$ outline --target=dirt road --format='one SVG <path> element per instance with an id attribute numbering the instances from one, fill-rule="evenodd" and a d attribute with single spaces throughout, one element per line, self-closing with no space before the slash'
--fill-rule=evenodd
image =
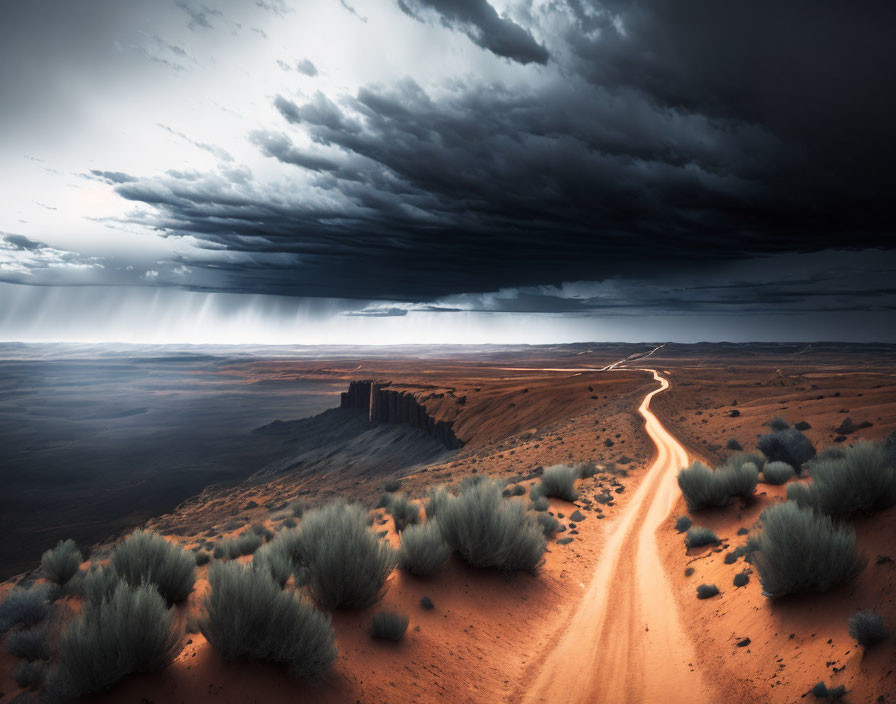
<path id="1" fill-rule="evenodd" d="M 671 589 L 659 556 L 654 532 L 666 520 L 678 496 L 676 473 L 689 459 L 684 449 L 648 409 L 652 397 L 669 387 L 669 382 L 653 370 L 644 370 L 652 373 L 661 386 L 647 395 L 638 410 L 646 420 L 646 430 L 658 449 L 658 456 L 620 517 L 610 526 L 606 545 L 578 608 L 556 642 L 544 656 L 519 698 L 526 703 L 561 702 L 565 704 L 676 703 L 698 704 L 716 702 L 701 675 L 694 670 L 691 645 L 680 624 Z"/>

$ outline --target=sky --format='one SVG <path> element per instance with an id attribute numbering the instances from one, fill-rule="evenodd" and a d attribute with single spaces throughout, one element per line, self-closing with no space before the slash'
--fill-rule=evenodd
<path id="1" fill-rule="evenodd" d="M 896 88 L 896 4 L 871 0 L 857 5 L 825 0 L 745 3 L 590 0 L 36 0 L 5 5 L 0 33 L 0 340 L 301 344 L 472 343 L 552 343 L 581 341 L 826 340 L 896 342 L 896 261 L 894 227 Z"/>

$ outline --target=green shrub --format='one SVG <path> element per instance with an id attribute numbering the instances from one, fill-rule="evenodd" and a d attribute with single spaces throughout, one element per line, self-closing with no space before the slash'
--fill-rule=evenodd
<path id="1" fill-rule="evenodd" d="M 574 467 L 580 479 L 585 479 L 593 477 L 597 471 L 596 465 L 591 460 L 574 465 Z"/>
<path id="2" fill-rule="evenodd" d="M 385 611 L 374 614 L 371 620 L 371 634 L 374 638 L 391 640 L 397 642 L 403 639 L 409 623 L 409 617 L 405 614 Z"/>
<path id="3" fill-rule="evenodd" d="M 83 558 L 74 540 L 69 539 L 64 541 L 60 540 L 55 548 L 45 551 L 41 558 L 41 571 L 46 579 L 60 586 L 64 586 L 79 570 Z"/>
<path id="4" fill-rule="evenodd" d="M 451 547 L 445 542 L 436 519 L 428 521 L 424 524 L 411 526 L 402 532 L 400 548 L 398 552 L 398 567 L 417 576 L 430 576 L 447 561 L 451 553 Z"/>
<path id="5" fill-rule="evenodd" d="M 37 687 L 42 683 L 46 676 L 46 663 L 38 661 L 28 661 L 26 660 L 19 663 L 12 672 L 13 679 L 19 687 L 26 688 Z M 17 697 L 13 702 L 18 702 L 21 700 Z M 22 702 L 28 701 L 23 699 Z"/>
<path id="6" fill-rule="evenodd" d="M 195 580 L 195 558 L 190 552 L 152 532 L 137 530 L 115 548 L 112 554 L 111 563 L 118 575 L 131 586 L 137 586 L 146 581 L 151 582 L 169 604 L 184 601 L 192 590 Z"/>
<path id="7" fill-rule="evenodd" d="M 522 485 L 518 483 L 515 483 L 511 486 L 510 486 L 504 490 L 503 495 L 507 497 L 512 497 L 522 496 L 526 494 L 526 488 Z"/>
<path id="8" fill-rule="evenodd" d="M 217 544 L 214 550 L 214 557 L 217 559 L 236 559 L 242 556 L 252 554 L 261 546 L 264 541 L 262 536 L 250 531 L 242 534 L 234 538 L 222 541 Z"/>
<path id="9" fill-rule="evenodd" d="M 824 699 L 828 698 L 828 689 L 824 681 L 820 681 L 813 686 L 810 692 L 813 696 L 819 699 Z"/>
<path id="10" fill-rule="evenodd" d="M 362 608 L 372 605 L 381 598 L 386 580 L 396 563 L 395 551 L 387 544 L 379 540 L 367 526 L 364 508 L 338 500 L 323 507 L 308 511 L 299 530 L 299 548 L 310 591 L 315 601 L 331 609 L 339 607 Z"/>
<path id="11" fill-rule="evenodd" d="M 888 630 L 881 616 L 877 612 L 865 610 L 867 611 L 858 611 L 854 616 L 849 619 L 849 634 L 853 638 L 862 646 L 870 646 L 878 643 L 884 640 L 888 637 Z"/>
<path id="12" fill-rule="evenodd" d="M 383 486 L 384 491 L 389 492 L 394 492 L 398 491 L 401 487 L 401 480 L 394 478 L 386 480 Z"/>
<path id="13" fill-rule="evenodd" d="M 437 486 L 429 489 L 427 493 L 427 500 L 425 508 L 426 516 L 429 519 L 436 517 L 440 509 L 454 497 L 444 486 Z"/>
<path id="14" fill-rule="evenodd" d="M 714 584 L 710 585 L 704 584 L 700 584 L 696 590 L 698 599 L 707 599 L 713 597 L 719 593 L 718 587 Z"/>
<path id="15" fill-rule="evenodd" d="M 550 506 L 549 500 L 543 496 L 536 496 L 532 501 L 532 507 L 534 511 L 540 512 L 547 511 Z"/>
<path id="16" fill-rule="evenodd" d="M 762 532 L 757 535 L 751 547 L 756 547 L 751 557 L 766 596 L 775 597 L 804 592 L 824 592 L 857 576 L 866 562 L 858 555 L 855 534 L 851 527 L 835 525 L 830 518 L 789 501 L 768 508 L 761 514 Z"/>
<path id="17" fill-rule="evenodd" d="M 810 460 L 817 454 L 810 440 L 801 431 L 791 428 L 782 430 L 776 430 L 769 434 L 761 436 L 757 443 L 758 448 L 766 457 L 770 461 L 782 461 L 792 466 L 795 470 L 799 470 L 803 464 Z"/>
<path id="18" fill-rule="evenodd" d="M 808 464 L 812 477 L 812 483 L 803 489 L 795 490 L 792 497 L 788 486 L 788 496 L 802 505 L 811 507 L 831 515 L 850 515 L 884 509 L 896 504 L 896 465 L 889 462 L 883 445 L 862 441 L 844 450 L 840 456 L 822 455 Z"/>
<path id="19" fill-rule="evenodd" d="M 775 461 L 776 462 L 770 462 L 763 468 L 763 479 L 765 483 L 775 485 L 780 485 L 785 483 L 795 477 L 793 469 L 789 464 Z"/>
<path id="20" fill-rule="evenodd" d="M 712 530 L 704 527 L 696 526 L 687 531 L 685 541 L 687 548 L 695 548 L 718 543 L 719 539 Z"/>
<path id="21" fill-rule="evenodd" d="M 545 537 L 548 538 L 554 537 L 561 527 L 561 523 L 553 516 L 547 513 L 538 513 L 536 519 Z"/>
<path id="22" fill-rule="evenodd" d="M 691 517 L 685 516 L 680 516 L 676 521 L 675 525 L 675 529 L 680 533 L 687 531 L 692 525 Z"/>
<path id="23" fill-rule="evenodd" d="M 289 549 L 287 540 L 282 540 L 278 537 L 273 541 L 260 547 L 254 554 L 251 564 L 253 569 L 265 571 L 281 588 L 285 586 L 296 567 Z"/>
<path id="24" fill-rule="evenodd" d="M 80 584 L 80 593 L 85 603 L 98 604 L 104 600 L 110 598 L 116 587 L 122 580 L 111 565 L 102 566 L 98 565 L 91 565 Z"/>
<path id="25" fill-rule="evenodd" d="M 696 461 L 688 467 L 681 470 L 678 475 L 678 484 L 684 496 L 689 512 L 711 507 L 724 506 L 728 501 L 728 496 L 725 485 L 717 480 L 713 472 L 701 462 Z"/>
<path id="26" fill-rule="evenodd" d="M 766 459 L 762 453 L 755 451 L 738 451 L 729 456 L 725 461 L 723 466 L 740 467 L 747 463 L 751 463 L 759 469 L 765 464 Z"/>
<path id="27" fill-rule="evenodd" d="M 752 497 L 758 482 L 758 467 L 752 462 L 745 462 L 739 465 L 726 465 L 716 471 L 714 477 L 716 481 L 721 483 L 728 497 L 738 497 L 746 499 Z"/>
<path id="28" fill-rule="evenodd" d="M 571 502 L 578 500 L 578 493 L 575 487 L 575 482 L 579 477 L 579 473 L 575 467 L 568 465 L 558 465 L 545 468 L 537 488 L 538 496 L 552 497 Z"/>
<path id="29" fill-rule="evenodd" d="M 338 656 L 330 618 L 318 610 L 309 602 L 281 589 L 264 571 L 245 567 L 235 562 L 212 564 L 209 575 L 211 590 L 203 602 L 204 613 L 199 623 L 200 631 L 222 656 L 229 659 L 242 658 L 276 663 L 285 666 L 292 676 L 312 679 L 322 677 L 329 669 Z"/>
<path id="30" fill-rule="evenodd" d="M 30 627 L 42 622 L 49 616 L 51 609 L 51 589 L 49 585 L 41 584 L 28 587 L 15 587 L 0 605 L 0 634 L 5 633 L 15 626 Z"/>
<path id="31" fill-rule="evenodd" d="M 158 671 L 172 662 L 180 650 L 181 634 L 176 630 L 173 610 L 168 609 L 162 596 L 148 583 L 133 587 L 121 581 L 115 588 L 110 596 L 98 603 L 86 603 L 80 614 L 72 619 L 63 630 L 58 640 L 56 665 L 52 672 L 47 687 L 52 694 L 51 699 L 71 699 L 107 689 L 130 673 Z"/>
<path id="32" fill-rule="evenodd" d="M 439 525 L 446 542 L 461 555 L 466 562 L 477 567 L 492 567 L 507 572 L 522 570 L 533 572 L 541 565 L 546 545 L 543 534 L 533 514 L 527 512 L 522 501 L 516 499 L 502 500 L 500 483 L 488 480 L 480 482 L 461 491 L 459 495 L 450 499 L 439 510 Z"/>
<path id="33" fill-rule="evenodd" d="M 774 416 L 771 421 L 769 421 L 765 424 L 769 427 L 774 431 L 781 431 L 790 428 L 790 426 L 788 422 L 779 416 Z"/>
<path id="34" fill-rule="evenodd" d="M 395 495 L 392 500 L 389 511 L 393 517 L 396 531 L 401 532 L 408 526 L 418 523 L 420 519 L 420 509 L 419 504 L 410 500 L 407 495 Z"/>
<path id="35" fill-rule="evenodd" d="M 18 658 L 30 661 L 46 659 L 50 656 L 46 623 L 41 623 L 26 629 L 19 629 L 12 632 L 6 639 L 6 647 L 9 653 Z"/>

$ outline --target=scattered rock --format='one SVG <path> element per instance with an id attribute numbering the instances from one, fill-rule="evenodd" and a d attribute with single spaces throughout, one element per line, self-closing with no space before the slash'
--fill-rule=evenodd
<path id="1" fill-rule="evenodd" d="M 751 639 L 748 637 L 747 637 L 735 643 L 737 647 L 745 647 L 751 644 Z"/>

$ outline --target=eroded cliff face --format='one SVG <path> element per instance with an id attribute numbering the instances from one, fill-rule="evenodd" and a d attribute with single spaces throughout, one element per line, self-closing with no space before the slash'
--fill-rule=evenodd
<path id="1" fill-rule="evenodd" d="M 367 380 L 350 382 L 349 390 L 341 394 L 341 408 L 367 411 L 370 424 L 400 424 L 418 428 L 437 439 L 449 449 L 456 449 L 464 444 L 457 438 L 452 428 L 452 423 L 434 419 L 413 393 L 388 388 L 389 384 Z"/>

